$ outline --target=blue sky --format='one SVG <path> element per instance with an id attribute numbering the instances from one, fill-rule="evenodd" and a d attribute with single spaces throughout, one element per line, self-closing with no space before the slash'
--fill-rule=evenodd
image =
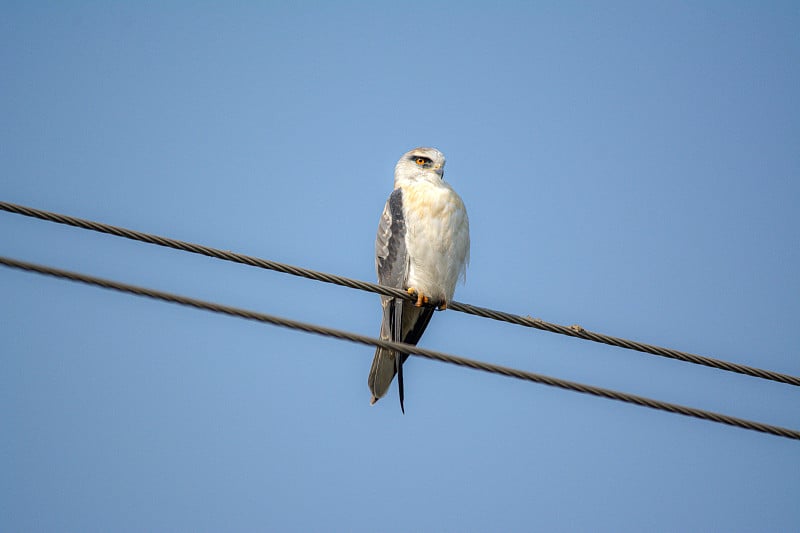
<path id="1" fill-rule="evenodd" d="M 146 3 L 1 3 L 0 8 L 0 199 L 366 280 L 374 280 L 374 235 L 398 157 L 413 146 L 434 145 L 448 156 L 446 177 L 468 205 L 473 258 L 457 300 L 796 375 L 800 374 L 800 278 L 800 39 L 800 10 L 794 2 L 511 2 L 498 6 L 457 3 Z M 372 349 L 2 268 L 0 319 L 0 531 L 757 531 L 793 529 L 800 520 L 800 447 L 792 441 L 418 359 L 406 364 L 406 416 L 399 411 L 395 391 L 371 408 L 366 381 Z M 371 335 L 379 332 L 378 296 L 1 213 L 0 254 Z M 799 392 L 791 387 L 450 312 L 437 313 L 420 344 L 433 349 L 793 428 L 800 428 Z"/>

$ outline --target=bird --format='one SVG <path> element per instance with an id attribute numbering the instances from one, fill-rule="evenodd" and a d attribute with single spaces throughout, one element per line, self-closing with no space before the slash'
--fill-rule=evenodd
<path id="1" fill-rule="evenodd" d="M 444 310 L 453 298 L 457 282 L 465 279 L 470 250 L 469 222 L 465 204 L 449 183 L 444 180 L 445 155 L 438 150 L 430 147 L 419 147 L 405 153 L 398 161 L 394 173 L 394 188 L 385 205 L 379 223 L 375 246 L 375 260 L 378 282 L 383 285 L 404 290 L 415 297 L 415 301 L 381 295 L 382 315 L 380 339 L 416 345 L 429 323 L 435 309 Z M 401 410 L 404 414 L 404 395 L 402 365 L 409 356 L 379 346 L 375 352 L 368 378 L 372 405 L 386 394 L 396 373 L 398 377 L 398 387 Z"/>

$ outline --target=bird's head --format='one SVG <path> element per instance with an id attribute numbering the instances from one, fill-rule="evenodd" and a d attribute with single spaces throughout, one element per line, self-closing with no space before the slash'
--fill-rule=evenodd
<path id="1" fill-rule="evenodd" d="M 398 162 L 395 169 L 395 181 L 408 179 L 412 180 L 419 179 L 425 179 L 435 182 L 440 182 L 444 176 L 445 156 L 439 150 L 429 147 L 420 147 L 409 151 L 402 156 Z"/>

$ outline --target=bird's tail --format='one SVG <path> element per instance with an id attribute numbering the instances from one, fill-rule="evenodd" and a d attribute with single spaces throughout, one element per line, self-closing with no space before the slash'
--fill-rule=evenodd
<path id="1" fill-rule="evenodd" d="M 381 327 L 381 339 L 388 340 L 416 345 L 429 322 L 433 313 L 433 307 L 425 307 L 419 308 L 408 302 L 398 299 L 387 299 L 383 302 L 384 317 Z M 384 348 L 377 347 L 369 374 L 368 383 L 372 394 L 371 405 L 386 394 L 395 375 L 398 375 L 398 388 L 401 411 L 404 411 L 403 363 L 409 358 L 408 354 L 399 354 L 395 351 Z"/>
<path id="2" fill-rule="evenodd" d="M 371 403 L 374 404 L 379 399 L 385 395 L 389 388 L 397 370 L 396 365 L 396 352 L 383 348 L 377 348 L 375 354 L 369 374 L 368 381 L 369 387 L 372 394 Z"/>

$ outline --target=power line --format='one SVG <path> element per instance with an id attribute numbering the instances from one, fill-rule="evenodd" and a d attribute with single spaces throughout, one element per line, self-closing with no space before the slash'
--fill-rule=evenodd
<path id="1" fill-rule="evenodd" d="M 635 395 L 487 363 L 402 343 L 393 342 L 271 315 L 182 296 L 50 267 L 34 264 L 0 256 L 0 264 L 13 268 L 24 270 L 169 302 L 315 334 L 342 339 L 361 344 L 376 346 L 487 372 L 624 402 L 746 429 L 793 439 L 800 440 L 800 431 L 739 418 Z"/>
<path id="2" fill-rule="evenodd" d="M 414 297 L 403 290 L 259 258 L 110 225 L 5 202 L 0 202 L 0 210 L 80 228 L 220 259 L 365 291 L 413 301 Z M 800 387 L 800 377 L 721 360 L 590 331 L 578 326 L 565 326 L 538 319 L 453 301 L 448 304 L 448 308 L 468 314 L 614 346 L 764 379 Z"/>

